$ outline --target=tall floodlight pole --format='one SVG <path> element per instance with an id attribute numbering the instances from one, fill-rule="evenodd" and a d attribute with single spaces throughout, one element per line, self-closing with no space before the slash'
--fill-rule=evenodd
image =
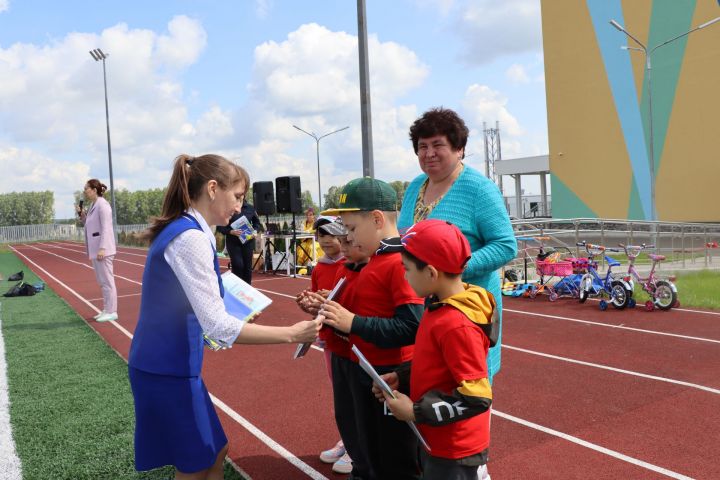
<path id="1" fill-rule="evenodd" d="M 370 95 L 368 54 L 367 33 L 367 22 L 366 15 L 365 0 L 357 0 L 358 36 L 359 66 L 360 88 L 361 124 L 362 138 L 363 176 L 374 177 L 374 165 L 372 141 L 371 102 Z"/>
<path id="2" fill-rule="evenodd" d="M 319 145 L 321 139 L 349 128 L 349 125 L 342 128 L 320 136 L 318 136 L 314 133 L 308 132 L 301 128 L 293 124 L 293 127 L 302 132 L 308 135 L 313 138 L 316 142 L 317 169 L 318 183 L 318 205 L 321 210 L 323 209 L 322 202 L 321 184 L 320 167 Z"/>
<path id="3" fill-rule="evenodd" d="M 651 220 L 656 222 L 657 218 L 655 187 L 655 177 L 656 171 L 654 148 L 652 102 L 652 79 L 651 81 L 652 67 L 651 58 L 653 53 L 659 48 L 688 35 L 693 32 L 701 29 L 720 21 L 720 16 L 694 28 L 686 32 L 669 39 L 655 46 L 648 51 L 648 48 L 614 19 L 609 22 L 612 26 L 634 41 L 641 48 L 623 46 L 622 49 L 640 51 L 644 54 L 645 60 L 645 69 L 647 80 L 648 104 L 649 153 L 651 208 Z"/>
<path id="4" fill-rule="evenodd" d="M 103 70 L 105 101 L 106 120 L 107 142 L 109 169 L 110 187 L 114 229 L 116 237 L 117 235 L 117 211 L 116 206 L 113 173 L 111 148 L 111 144 L 109 122 L 109 115 L 107 89 L 106 69 L 105 62 L 106 58 L 110 55 L 99 49 L 94 49 L 89 52 L 95 61 L 102 61 Z"/>

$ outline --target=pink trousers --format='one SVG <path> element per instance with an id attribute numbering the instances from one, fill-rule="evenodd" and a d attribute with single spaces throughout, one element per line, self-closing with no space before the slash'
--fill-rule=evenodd
<path id="1" fill-rule="evenodd" d="M 106 256 L 102 260 L 92 259 L 92 262 L 97 281 L 101 288 L 103 299 L 103 312 L 110 313 L 117 313 L 117 293 L 113 273 L 113 264 L 114 256 Z"/>

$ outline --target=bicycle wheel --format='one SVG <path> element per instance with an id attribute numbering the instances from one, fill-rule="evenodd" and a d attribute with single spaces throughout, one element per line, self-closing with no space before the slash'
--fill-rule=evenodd
<path id="1" fill-rule="evenodd" d="M 592 285 L 593 277 L 589 274 L 585 274 L 582 278 L 580 282 L 579 289 L 579 302 L 584 303 L 589 296 Z"/>
<path id="2" fill-rule="evenodd" d="M 630 299 L 630 295 L 628 289 L 627 291 L 622 282 L 618 281 L 613 281 L 611 284 L 610 294 L 611 292 L 611 302 L 613 306 L 617 309 L 623 309 L 627 306 Z"/>
<path id="3" fill-rule="evenodd" d="M 662 310 L 668 310 L 672 308 L 677 301 L 677 294 L 672 287 L 672 285 L 669 281 L 661 280 L 656 283 L 655 295 L 653 300 L 656 306 Z"/>

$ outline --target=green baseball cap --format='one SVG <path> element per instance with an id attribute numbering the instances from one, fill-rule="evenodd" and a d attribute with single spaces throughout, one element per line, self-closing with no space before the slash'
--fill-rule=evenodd
<path id="1" fill-rule="evenodd" d="M 339 204 L 337 208 L 329 209 L 320 213 L 323 215 L 337 215 L 343 212 L 364 211 L 369 211 L 378 210 L 387 212 L 396 211 L 398 202 L 395 190 L 386 182 L 368 177 L 353 179 L 344 186 L 339 194 Z"/>

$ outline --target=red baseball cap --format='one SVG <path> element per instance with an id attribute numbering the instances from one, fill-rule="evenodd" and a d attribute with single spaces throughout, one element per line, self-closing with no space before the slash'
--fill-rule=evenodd
<path id="1" fill-rule="evenodd" d="M 458 227 L 446 221 L 434 219 L 428 219 L 417 223 L 408 229 L 401 239 L 404 250 L 440 271 L 452 274 L 458 274 L 462 273 L 467 262 L 470 258 L 471 252 L 469 243 Z"/>

